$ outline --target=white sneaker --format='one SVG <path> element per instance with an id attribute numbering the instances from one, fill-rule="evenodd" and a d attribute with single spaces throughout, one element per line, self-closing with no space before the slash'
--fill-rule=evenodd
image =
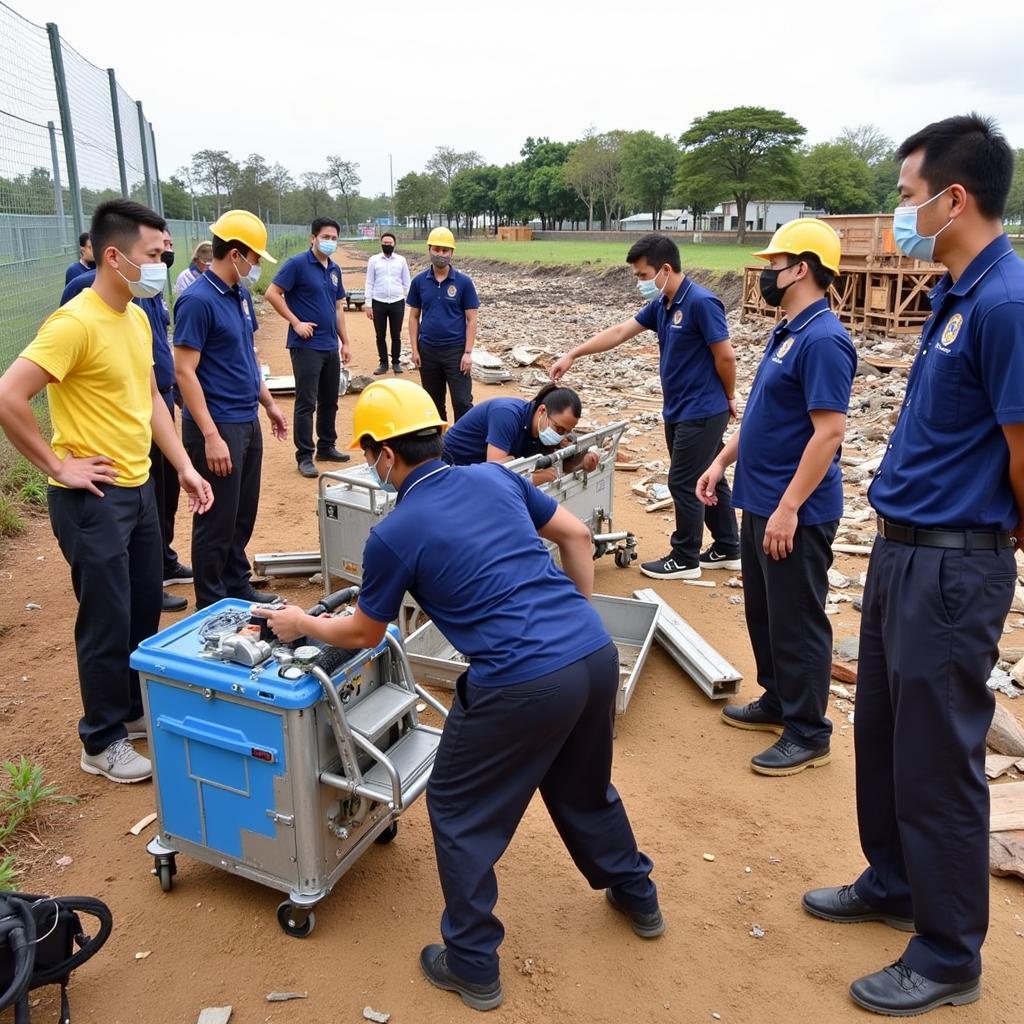
<path id="1" fill-rule="evenodd" d="M 118 783 L 134 783 L 150 779 L 152 775 L 152 766 L 150 760 L 137 753 L 132 745 L 131 741 L 126 738 L 114 742 L 99 754 L 91 755 L 82 750 L 80 766 L 84 772 L 95 775 L 101 775 L 111 781 Z"/>
<path id="2" fill-rule="evenodd" d="M 149 738 L 147 730 L 148 724 L 148 720 L 144 714 L 137 719 L 123 723 L 127 731 L 127 736 L 128 740 L 145 739 Z"/>

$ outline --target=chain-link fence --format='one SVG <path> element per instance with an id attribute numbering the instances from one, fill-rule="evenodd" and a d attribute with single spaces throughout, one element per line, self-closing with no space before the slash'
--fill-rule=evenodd
<path id="1" fill-rule="evenodd" d="M 134 101 L 117 82 L 114 70 L 97 68 L 60 37 L 56 24 L 38 25 L 29 21 L 0 1 L 0 372 L 8 366 L 59 302 L 67 267 L 79 258 L 78 237 L 88 229 L 91 214 L 103 200 L 122 196 L 135 199 L 163 212 L 152 125 L 146 120 L 141 103 Z"/>

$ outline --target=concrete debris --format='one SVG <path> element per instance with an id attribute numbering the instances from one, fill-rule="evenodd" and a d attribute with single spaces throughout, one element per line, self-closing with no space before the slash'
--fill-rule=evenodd
<path id="1" fill-rule="evenodd" d="M 521 366 L 528 366 L 533 364 L 543 354 L 543 350 L 522 345 L 513 347 L 511 354 L 513 362 Z"/>
<path id="2" fill-rule="evenodd" d="M 478 367 L 482 369 L 502 369 L 503 365 L 501 359 L 497 356 L 475 345 L 472 352 L 472 362 L 474 367 Z"/>
<path id="3" fill-rule="evenodd" d="M 349 380 L 347 389 L 348 393 L 358 394 L 362 392 L 369 384 L 373 382 L 373 377 L 366 375 L 355 375 Z"/>
<path id="4" fill-rule="evenodd" d="M 1024 757 L 1024 728 L 1014 714 L 1001 704 L 997 702 L 991 727 L 986 738 L 986 745 L 998 754 L 1009 755 L 1019 758 Z"/>
<path id="5" fill-rule="evenodd" d="M 41 610 L 41 605 L 37 603 L 33 602 L 28 602 L 26 605 L 26 610 Z"/>
<path id="6" fill-rule="evenodd" d="M 1008 876 L 1013 875 L 1024 879 L 1024 831 L 1017 830 L 990 834 L 990 844 L 989 853 L 991 874 L 999 876 Z"/>
<path id="7" fill-rule="evenodd" d="M 985 757 L 985 773 L 987 778 L 991 780 L 1000 777 L 1011 769 L 1024 770 L 1024 759 L 1018 759 L 1011 755 L 990 754 Z"/>
<path id="8" fill-rule="evenodd" d="M 1010 677 L 1017 683 L 1024 687 L 1024 657 L 1020 657 L 1009 671 Z"/>
<path id="9" fill-rule="evenodd" d="M 362 1011 L 362 1015 L 364 1019 L 382 1024 L 388 1024 L 391 1018 L 391 1013 L 385 1012 L 377 1011 L 367 1005 Z"/>
<path id="10" fill-rule="evenodd" d="M 994 691 L 1002 693 L 1008 697 L 1015 698 L 1024 693 L 1024 684 L 1018 683 L 1016 679 L 1010 674 L 995 666 L 987 682 L 988 688 Z"/>
<path id="11" fill-rule="evenodd" d="M 706 861 L 710 862 L 714 862 L 716 858 L 714 853 L 704 853 L 702 858 Z"/>
<path id="12" fill-rule="evenodd" d="M 271 992 L 266 995 L 266 1002 L 281 1002 L 308 998 L 308 992 Z"/>
<path id="13" fill-rule="evenodd" d="M 231 1005 L 222 1007 L 209 1007 L 205 1008 L 201 1011 L 197 1020 L 196 1024 L 228 1024 L 234 1008 Z"/>
<path id="14" fill-rule="evenodd" d="M 829 569 L 827 574 L 829 586 L 838 589 L 843 589 L 850 586 L 850 579 L 833 567 Z"/>
<path id="15" fill-rule="evenodd" d="M 724 585 L 729 588 L 742 588 L 743 586 L 742 580 L 735 576 L 731 576 L 726 581 Z"/>
<path id="16" fill-rule="evenodd" d="M 855 691 L 852 691 L 842 684 L 831 683 L 828 690 L 835 696 L 848 701 L 855 701 L 856 697 Z"/>
<path id="17" fill-rule="evenodd" d="M 766 931 L 761 926 L 754 923 L 749 933 L 753 938 L 759 939 L 765 937 Z"/>
<path id="18" fill-rule="evenodd" d="M 852 662 L 857 660 L 859 656 L 859 637 L 844 637 L 834 642 L 834 649 L 838 657 L 842 660 L 848 662 Z"/>

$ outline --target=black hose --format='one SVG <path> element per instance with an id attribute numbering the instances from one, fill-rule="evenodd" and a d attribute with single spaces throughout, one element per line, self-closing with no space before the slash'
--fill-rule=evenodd
<path id="1" fill-rule="evenodd" d="M 0 995 L 0 1012 L 12 1005 L 28 991 L 35 960 L 36 924 L 29 903 L 17 898 L 0 899 L 0 945 L 7 944 L 10 948 L 15 967 L 12 981 L 7 990 Z"/>
<path id="2" fill-rule="evenodd" d="M 359 586 L 351 586 L 330 594 L 306 611 L 307 615 L 316 616 L 333 611 L 357 597 L 360 591 Z"/>

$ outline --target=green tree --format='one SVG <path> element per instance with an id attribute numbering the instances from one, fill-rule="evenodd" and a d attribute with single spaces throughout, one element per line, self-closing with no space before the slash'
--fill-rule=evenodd
<path id="1" fill-rule="evenodd" d="M 707 173 L 692 170 L 690 153 L 685 153 L 681 155 L 676 175 L 673 201 L 690 212 L 694 230 L 698 229 L 701 219 L 726 197 L 727 193 L 717 178 Z"/>
<path id="2" fill-rule="evenodd" d="M 900 165 L 894 154 L 890 153 L 887 157 L 871 166 L 873 207 L 876 211 L 890 212 L 898 205 L 900 198 L 897 189 Z"/>
<path id="3" fill-rule="evenodd" d="M 270 170 L 269 183 L 275 197 L 277 208 L 278 222 L 283 223 L 282 212 L 283 201 L 286 194 L 295 191 L 296 185 L 289 172 L 282 164 L 276 161 Z"/>
<path id="4" fill-rule="evenodd" d="M 251 153 L 239 168 L 232 189 L 232 202 L 236 208 L 246 209 L 257 214 L 262 220 L 268 220 L 269 209 L 274 200 L 274 192 L 271 180 L 271 168 L 263 156 L 257 153 Z"/>
<path id="5" fill-rule="evenodd" d="M 172 175 L 169 180 L 161 182 L 161 192 L 165 218 L 174 219 L 188 220 L 192 218 L 192 199 L 187 188 L 180 178 Z"/>
<path id="6" fill-rule="evenodd" d="M 358 173 L 358 163 L 344 160 L 338 155 L 327 156 L 328 169 L 327 174 L 329 182 L 338 192 L 344 205 L 345 211 L 346 233 L 352 225 L 351 210 L 352 199 L 357 196 L 360 183 L 360 177 Z"/>
<path id="7" fill-rule="evenodd" d="M 722 111 L 714 111 L 695 119 L 679 140 L 692 156 L 691 170 L 713 178 L 737 203 L 738 225 L 737 243 L 745 242 L 746 208 L 750 200 L 785 193 L 797 184 L 796 149 L 806 132 L 799 122 L 780 111 L 758 107 L 744 106 Z"/>
<path id="8" fill-rule="evenodd" d="M 621 193 L 621 133 L 610 133 L 596 134 L 591 128 L 574 147 L 564 166 L 565 181 L 575 192 L 586 211 L 587 231 L 592 228 L 595 209 L 600 202 L 605 208 L 604 224 L 607 228 L 611 205 Z"/>
<path id="9" fill-rule="evenodd" d="M 526 224 L 530 218 L 531 208 L 529 194 L 529 172 L 521 162 L 507 165 L 501 168 L 496 189 L 496 198 L 499 208 L 509 223 L 518 222 Z"/>
<path id="10" fill-rule="evenodd" d="M 859 157 L 869 165 L 873 166 L 891 156 L 894 149 L 893 141 L 877 126 L 872 124 L 860 124 L 854 127 L 847 126 L 842 129 L 839 135 L 834 141 L 845 145 Z"/>
<path id="11" fill-rule="evenodd" d="M 446 186 L 450 187 L 454 176 L 460 171 L 483 165 L 483 160 L 478 152 L 474 151 L 459 152 L 449 146 L 438 146 L 425 167 L 427 173 L 442 180 Z"/>
<path id="12" fill-rule="evenodd" d="M 448 188 L 445 182 L 433 175 L 425 173 L 410 172 L 399 179 L 395 188 L 395 205 L 396 215 L 405 219 L 411 219 L 414 223 L 426 228 L 430 214 L 440 211 L 448 193 Z"/>
<path id="13" fill-rule="evenodd" d="M 1024 149 L 1016 149 L 1015 156 L 1014 176 L 1012 182 L 1005 213 L 1005 219 L 1010 223 L 1017 225 L 1019 229 L 1024 223 Z"/>
<path id="14" fill-rule="evenodd" d="M 317 217 L 328 214 L 331 198 L 328 187 L 328 175 L 322 172 L 304 172 L 301 177 L 302 183 L 301 195 L 307 212 L 301 219 L 311 221 Z"/>
<path id="15" fill-rule="evenodd" d="M 813 146 L 802 158 L 801 167 L 804 200 L 810 207 L 823 209 L 829 214 L 862 213 L 870 212 L 874 206 L 873 186 L 874 182 L 871 167 L 846 143 L 826 143 Z"/>
<path id="16" fill-rule="evenodd" d="M 230 193 L 239 173 L 238 165 L 225 150 L 203 149 L 192 155 L 191 170 L 193 179 L 199 187 L 208 189 L 215 196 L 215 217 L 219 217 L 223 207 L 223 197 Z"/>
<path id="17" fill-rule="evenodd" d="M 537 211 L 541 219 L 543 229 L 553 229 L 556 221 L 560 223 L 571 215 L 577 198 L 572 189 L 567 186 L 564 173 L 564 165 L 549 165 L 536 168 L 529 174 L 527 192 L 531 208 Z"/>
<path id="18" fill-rule="evenodd" d="M 621 176 L 623 189 L 630 202 L 640 210 L 651 211 L 653 228 L 660 229 L 662 212 L 666 201 L 674 186 L 680 152 L 676 143 L 667 136 L 658 136 L 653 132 L 642 130 L 627 134 L 621 146 Z"/>
<path id="19" fill-rule="evenodd" d="M 498 177 L 498 169 L 494 167 L 471 167 L 458 171 L 452 179 L 449 191 L 448 200 L 451 210 L 458 216 L 465 215 L 467 227 L 471 230 L 473 218 L 486 214 L 494 214 L 497 208 L 495 193 Z"/>

